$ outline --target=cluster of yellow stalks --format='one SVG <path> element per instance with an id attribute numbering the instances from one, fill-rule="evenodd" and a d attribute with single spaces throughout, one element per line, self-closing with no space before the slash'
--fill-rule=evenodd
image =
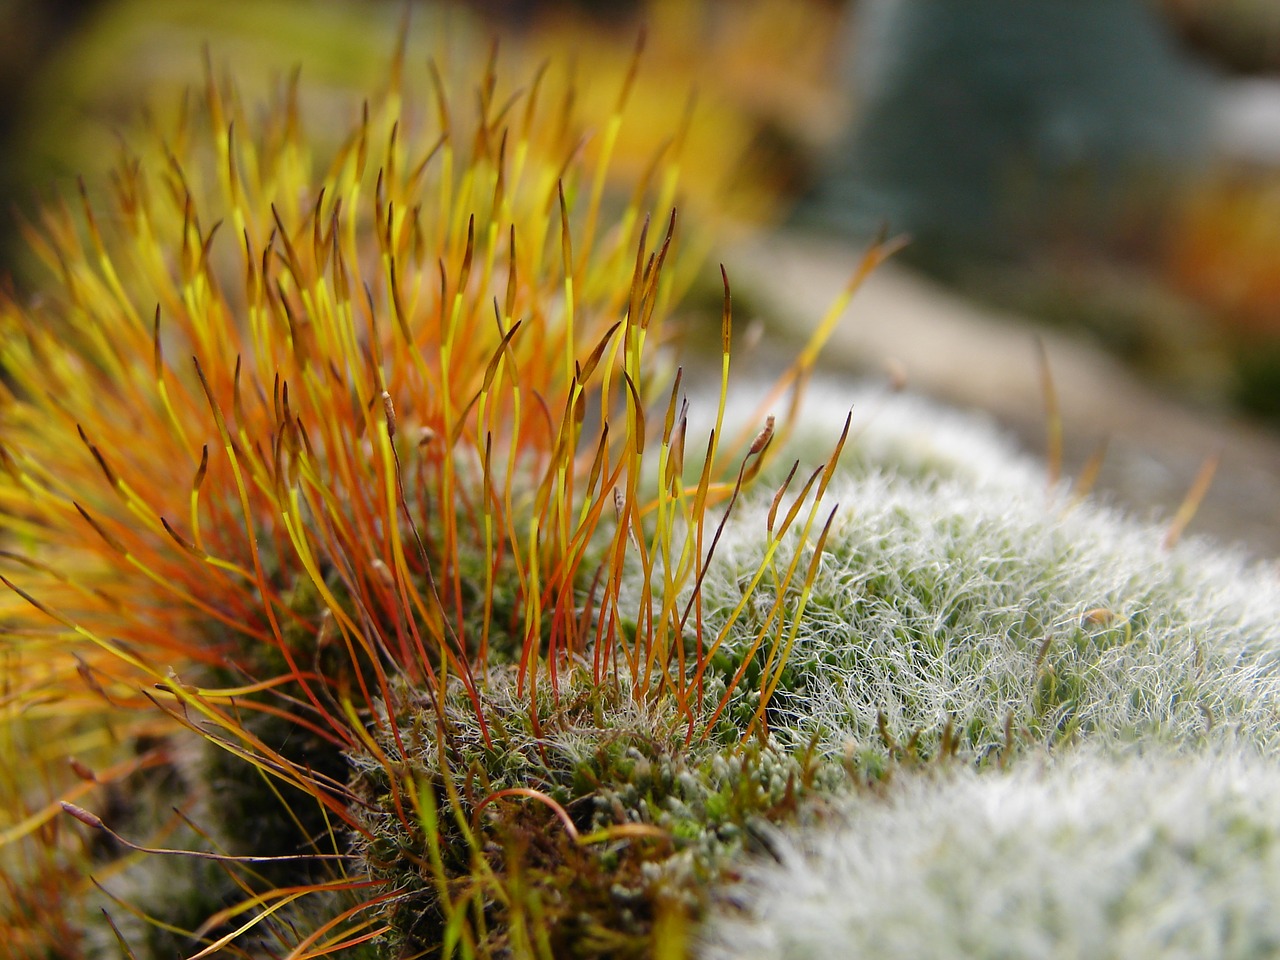
<path id="1" fill-rule="evenodd" d="M 725 516 L 770 451 L 776 424 L 763 410 L 745 436 L 723 437 L 730 340 L 728 279 L 724 283 L 720 404 L 709 436 L 690 436 L 681 378 L 653 359 L 666 346 L 671 306 L 693 274 L 676 262 L 681 134 L 660 146 L 637 179 L 622 185 L 609 175 L 639 54 L 605 117 L 578 116 L 571 81 L 547 68 L 509 87 L 491 58 L 470 89 L 450 92 L 433 67 L 423 82 L 406 83 L 403 58 L 333 158 L 311 155 L 291 87 L 262 125 L 253 124 L 232 88 L 210 76 L 200 99 L 116 170 L 108 197 L 50 209 L 31 242 L 59 283 L 46 300 L 0 306 L 0 559 L 4 726 L 0 750 L 5 928 L 19 955 L 78 940 L 94 887 L 180 834 L 204 836 L 197 816 L 181 805 L 126 840 L 102 810 L 159 771 L 184 770 L 183 743 L 208 742 L 292 813 L 304 796 L 325 827 L 293 855 L 189 847 L 234 875 L 244 896 L 191 931 L 203 957 L 247 942 L 306 895 L 360 894 L 277 949 L 296 957 L 334 954 L 383 937 L 379 908 L 395 891 L 363 874 L 348 839 L 372 839 L 342 769 L 355 754 L 385 767 L 388 802 L 406 824 L 422 824 L 421 780 L 386 751 L 407 755 L 399 724 L 423 704 L 434 705 L 440 744 L 451 735 L 442 702 L 462 690 L 487 740 L 494 722 L 481 701 L 495 671 L 513 670 L 534 732 L 568 674 L 623 690 L 636 703 L 674 703 L 688 742 L 715 725 L 747 668 L 722 678 L 715 703 L 702 697 L 713 653 L 762 581 L 777 599 L 757 628 L 763 670 L 758 707 L 740 734 L 758 733 L 793 632 L 779 626 L 783 600 L 812 578 L 825 535 L 819 504 L 838 455 L 777 492 L 764 535 L 778 548 L 792 529 L 808 550 L 771 550 L 728 622 L 705 623 L 698 591 Z M 329 863 L 302 883 L 265 882 L 255 864 Z M 816 354 L 816 341 L 770 400 L 801 384 Z M 622 589 L 625 569 L 644 571 L 639 603 Z M 482 942 L 454 931 L 454 945 Z"/>

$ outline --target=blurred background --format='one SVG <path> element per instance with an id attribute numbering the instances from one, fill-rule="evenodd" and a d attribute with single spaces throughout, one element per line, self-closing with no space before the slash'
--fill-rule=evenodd
<path id="1" fill-rule="evenodd" d="M 165 110 L 202 75 L 204 55 L 234 73 L 247 103 L 265 97 L 301 67 L 303 107 L 318 138 L 345 125 L 367 89 L 382 78 L 407 8 L 413 10 L 410 55 L 444 22 L 452 56 L 486 56 L 490 35 L 502 36 L 503 62 L 514 73 L 551 55 L 574 58 L 585 96 L 613 96 L 643 24 L 648 43 L 620 154 L 644 159 L 683 123 L 687 89 L 698 88 L 698 110 L 689 126 L 684 204 L 717 223 L 743 321 L 758 317 L 774 338 L 796 340 L 821 316 L 873 236 L 908 234 L 911 243 L 862 290 L 827 356 L 833 373 L 883 378 L 995 416 L 1043 454 L 1047 423 L 1036 339 L 1044 345 L 1066 431 L 1064 471 L 1089 474 L 1100 443 L 1110 440 L 1098 487 L 1142 511 L 1174 511 L 1209 457 L 1219 458 L 1218 477 L 1194 527 L 1239 541 L 1261 556 L 1280 556 L 1280 7 L 1276 0 L 527 0 L 477 0 L 408 5 L 397 0 L 0 0 L 0 284 L 24 297 L 45 281 L 26 253 L 20 227 L 48 199 L 105 179 L 144 109 Z"/>

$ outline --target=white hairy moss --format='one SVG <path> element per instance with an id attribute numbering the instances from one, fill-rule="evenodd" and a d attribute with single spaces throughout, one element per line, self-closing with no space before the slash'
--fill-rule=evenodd
<path id="1" fill-rule="evenodd" d="M 865 795 L 847 798 L 822 826 L 775 840 L 776 860 L 754 866 L 701 933 L 702 960 L 831 960 L 868 956 L 881 960 L 945 958 L 1188 958 L 1247 958 L 1273 956 L 1280 947 L 1280 914 L 1273 908 L 1280 894 L 1280 771 L 1273 762 L 1237 753 L 1189 756 L 1160 753 L 1113 759 L 1086 748 L 1049 763 L 1025 761 L 1007 773 L 957 766 L 925 776 L 898 779 L 886 800 Z"/>
<path id="2" fill-rule="evenodd" d="M 813 743 L 878 783 L 810 809 L 807 825 L 771 838 L 770 853 L 748 864 L 699 934 L 702 960 L 835 960 L 845 958 L 1186 958 L 1271 956 L 1280 946 L 1280 767 L 1273 759 L 1280 740 L 1280 593 L 1274 568 L 1249 564 L 1229 550 L 1199 540 L 1165 549 L 1163 529 L 1050 487 L 1043 472 L 983 424 L 905 396 L 855 397 L 852 441 L 825 499 L 841 504 L 808 598 L 789 596 L 782 624 L 799 623 L 770 714 L 772 735 L 796 746 Z M 762 533 L 772 491 L 766 482 L 731 518 L 704 586 L 708 627 L 724 621 L 768 547 Z M 812 462 L 837 436 L 850 403 L 829 390 L 814 395 L 799 418 L 793 449 Z M 749 616 L 729 629 L 722 654 L 727 662 L 744 649 L 773 600 L 766 582 Z M 955 752 L 956 758 L 927 764 L 891 762 Z"/>
<path id="3" fill-rule="evenodd" d="M 826 504 L 840 503 L 818 572 L 804 606 L 794 586 L 772 634 L 798 626 L 770 713 L 775 734 L 795 744 L 817 740 L 831 752 L 881 750 L 886 738 L 902 742 L 917 734 L 925 748 L 949 725 L 961 744 L 979 754 L 1001 748 L 1008 736 L 1051 744 L 1082 737 L 1117 743 L 1148 737 L 1184 743 L 1240 738 L 1271 746 L 1280 738 L 1280 665 L 1275 625 L 1280 619 L 1280 594 L 1273 569 L 1250 566 L 1234 554 L 1198 541 L 1165 549 L 1163 529 L 1049 488 L 1042 473 L 984 426 L 914 399 L 889 396 L 854 405 L 852 444 L 826 495 Z M 706 622 L 712 631 L 743 598 L 744 584 L 763 561 L 772 487 L 766 481 L 731 517 L 703 586 Z M 832 443 L 850 405 L 819 394 L 807 404 L 794 445 L 805 463 Z M 724 664 L 733 663 L 755 635 L 775 599 L 767 578 L 724 641 Z"/>

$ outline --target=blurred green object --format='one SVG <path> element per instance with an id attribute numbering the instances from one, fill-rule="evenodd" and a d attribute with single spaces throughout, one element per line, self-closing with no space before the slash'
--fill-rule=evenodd
<path id="1" fill-rule="evenodd" d="M 110 130 L 103 130 L 103 119 L 135 123 L 140 104 L 171 97 L 154 95 L 172 88 L 201 82 L 202 50 L 207 48 L 215 66 L 224 62 L 236 64 L 236 83 L 249 98 L 287 77 L 280 73 L 298 65 L 316 102 L 337 89 L 355 92 L 385 71 L 386 59 L 395 46 L 403 10 L 395 4 L 326 0 L 302 4 L 292 0 L 223 0 L 215 5 L 199 0 L 120 0 L 106 3 L 41 71 L 25 107 L 20 132 L 29 180 L 76 175 L 104 165 L 115 153 Z"/>
<path id="2" fill-rule="evenodd" d="M 137 136 L 140 108 L 147 103 L 176 103 L 172 89 L 201 86 L 205 49 L 215 71 L 233 63 L 237 87 L 248 102 L 263 99 L 272 89 L 283 89 L 294 66 L 305 76 L 301 105 L 322 148 L 324 128 L 342 129 L 327 118 L 341 118 L 344 125 L 359 105 L 358 91 L 375 88 L 399 39 L 406 5 L 368 0 L 236 0 L 117 0 L 98 4 L 50 54 L 28 65 L 23 101 L 12 109 L 1 188 L 22 216 L 31 216 L 41 196 L 74 194 L 77 175 L 94 185 L 118 156 L 120 139 Z M 26 251 L 5 226 L 2 272 L 13 271 L 20 283 L 30 272 Z M 413 22 L 446 16 L 434 7 L 416 6 Z M 460 9 L 448 18 L 460 27 L 471 18 Z M 30 19 L 14 6 L 14 23 Z"/>
<path id="3" fill-rule="evenodd" d="M 1142 207 L 1162 181 L 1194 167 L 1206 155 L 1209 79 L 1180 57 L 1153 11 L 1140 0 L 864 0 L 855 23 L 854 84 L 861 106 L 856 123 L 809 208 L 818 220 L 857 232 L 870 232 L 882 223 L 916 238 L 909 254 L 935 266 L 976 256 L 1012 257 L 1045 240 L 1106 234 L 1116 219 Z"/>
<path id="4" fill-rule="evenodd" d="M 17 128 L 29 122 L 31 112 L 31 91 L 59 40 L 69 32 L 96 6 L 98 0 L 0 0 L 0 89 L 5 93 L 0 98 L 0 256 L 11 229 L 11 207 L 25 199 L 18 185 L 21 181 L 19 171 L 26 166 L 21 148 L 14 143 Z"/>

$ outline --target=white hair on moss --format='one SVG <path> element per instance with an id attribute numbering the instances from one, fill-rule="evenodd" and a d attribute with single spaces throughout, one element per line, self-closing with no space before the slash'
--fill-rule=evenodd
<path id="1" fill-rule="evenodd" d="M 767 716 L 776 742 L 837 757 L 879 784 L 809 809 L 809 825 L 773 838 L 774 861 L 747 865 L 700 933 L 704 960 L 839 960 L 846 958 L 1022 957 L 1179 958 L 1270 956 L 1280 945 L 1280 767 L 1263 759 L 1280 746 L 1280 591 L 1275 570 L 1203 541 L 1164 548 L 1165 529 L 1049 487 L 1046 474 L 987 425 L 912 397 L 811 391 L 786 449 L 729 520 L 703 584 L 703 622 L 710 637 L 725 633 L 713 666 L 728 671 L 748 656 L 754 667 L 737 693 L 749 711 L 771 665 L 763 651 L 749 652 L 774 604 L 777 576 L 766 576 L 738 620 L 725 627 L 769 553 L 766 520 L 776 483 L 794 456 L 810 467 L 823 461 L 853 406 L 851 441 L 824 499 L 840 506 L 806 598 L 793 585 L 763 647 L 796 629 Z M 894 766 L 889 757 L 936 755 L 954 749 L 969 762 Z M 792 531 L 775 557 L 813 550 Z M 994 755 L 1013 762 L 1008 772 L 982 760 Z"/>
<path id="2" fill-rule="evenodd" d="M 1046 765 L 1027 761 L 1007 773 L 961 766 L 894 781 L 887 800 L 865 793 L 844 799 L 824 823 L 773 841 L 775 860 L 753 864 L 700 931 L 702 960 L 842 960 L 853 957 L 912 960 L 959 957 L 1181 959 L 1273 957 L 1280 945 L 1280 774 L 1275 764 L 1237 753 L 1182 757 L 1161 753 L 1115 759 L 1082 749 Z"/>
<path id="3" fill-rule="evenodd" d="M 1075 506 L 1045 495 L 1021 496 L 955 478 L 931 481 L 889 472 L 837 478 L 827 496 L 841 504 L 774 703 L 774 725 L 806 740 L 820 730 L 829 742 L 879 740 L 877 715 L 883 713 L 895 737 L 952 722 L 978 750 L 998 744 L 1007 718 L 1040 740 L 1078 734 L 1107 737 L 1168 736 L 1184 741 L 1239 731 L 1268 744 L 1280 740 L 1280 680 L 1276 655 L 1280 600 L 1274 575 L 1194 542 L 1171 552 L 1161 548 L 1162 531 L 1091 504 Z M 765 503 L 745 509 L 732 523 L 703 587 L 707 621 L 713 624 L 741 599 L 741 579 L 762 562 Z M 749 619 L 730 630 L 725 653 L 744 648 L 756 626 Z M 766 585 L 754 605 L 766 610 L 773 599 Z"/>
<path id="4" fill-rule="evenodd" d="M 949 724 L 961 745 L 978 753 L 1001 748 L 1009 732 L 1023 740 L 1057 742 L 1076 737 L 1120 741 L 1149 737 L 1186 743 L 1238 739 L 1280 745 L 1280 662 L 1277 657 L 1280 594 L 1273 569 L 1251 566 L 1227 551 L 1192 541 L 1164 550 L 1164 530 L 1091 502 L 1073 504 L 1062 491 L 1048 491 L 1041 473 L 986 426 L 912 398 L 884 396 L 855 406 L 852 448 L 826 495 L 826 504 L 841 504 L 802 615 L 798 596 L 791 596 L 773 634 L 799 624 L 769 715 L 774 734 L 795 745 L 817 740 L 827 753 L 850 752 L 874 762 L 892 741 L 918 734 L 927 751 Z M 704 621 L 712 637 L 736 606 L 766 554 L 765 521 L 773 489 L 765 482 L 734 512 L 703 585 Z M 797 455 L 812 464 L 835 440 L 851 402 L 815 390 L 798 420 Z M 729 629 L 719 656 L 728 668 L 744 656 L 774 598 L 766 577 L 744 615 Z"/>

